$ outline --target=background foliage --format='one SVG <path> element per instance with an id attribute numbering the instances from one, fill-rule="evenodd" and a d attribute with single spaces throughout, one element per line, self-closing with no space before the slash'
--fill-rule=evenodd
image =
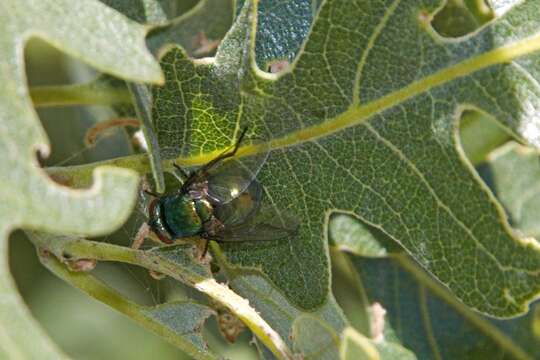
<path id="1" fill-rule="evenodd" d="M 59 1 L 27 1 L 6 1 L 0 24 L 15 24 L 0 40 L 10 67 L 3 67 L 0 118 L 4 153 L 1 200 L 10 206 L 0 213 L 2 233 L 23 227 L 10 235 L 9 264 L 19 290 L 32 314 L 61 350 L 37 327 L 12 287 L 8 271 L 3 271 L 1 330 L 10 335 L 0 343 L 2 357 L 35 358 L 36 354 L 57 358 L 62 351 L 75 358 L 216 358 L 268 358 L 302 352 L 305 358 L 538 358 L 540 311 L 526 305 L 538 292 L 538 244 L 532 239 L 538 232 L 537 215 L 539 168 L 537 151 L 509 139 L 537 146 L 538 112 L 538 1 L 490 2 L 493 12 L 481 1 L 388 1 L 259 1 L 257 10 L 252 2 L 211 0 L 191 1 L 91 1 L 79 8 Z M 244 319 L 258 340 L 250 346 L 251 333 L 244 331 L 234 345 L 224 343 L 214 314 L 223 309 L 215 303 L 238 304 L 237 315 L 250 308 L 233 297 L 218 297 L 225 288 L 200 287 L 211 275 L 208 267 L 191 260 L 189 247 L 131 252 L 105 242 L 127 247 L 142 221 L 142 200 L 122 227 L 94 243 L 79 237 L 107 234 L 122 224 L 134 206 L 135 184 L 133 173 L 109 170 L 109 178 L 90 193 L 68 191 L 45 177 L 33 160 L 36 143 L 43 154 L 48 144 L 33 115 L 24 76 L 25 72 L 34 105 L 52 145 L 49 157 L 38 156 L 54 182 L 75 187 L 89 186 L 96 160 L 144 173 L 160 167 L 170 171 L 172 159 L 188 166 L 202 164 L 233 141 L 239 126 L 250 124 L 250 136 L 266 139 L 274 150 L 260 177 L 268 201 L 302 219 L 300 236 L 279 244 L 212 245 L 212 254 L 221 271 L 218 277 L 252 306 L 285 343 L 281 345 L 264 334 L 261 322 L 248 313 Z M 86 130 L 103 120 L 142 113 L 129 104 L 141 99 L 133 82 L 161 82 L 160 75 L 142 40 L 149 28 L 147 47 L 159 56 L 165 85 L 149 87 L 154 104 L 142 104 L 152 109 L 153 127 L 143 123 L 146 138 L 159 143 L 148 160 L 131 141 L 132 129 L 113 129 L 99 135 L 96 146 L 83 145 Z M 88 274 L 65 269 L 77 257 L 104 259 Z M 136 264 L 170 275 L 158 282 Z M 56 11 L 69 8 L 79 16 L 65 23 Z M 286 69 L 278 76 L 256 70 L 272 71 L 277 60 Z M 174 183 L 154 173 L 157 188 Z M 214 61 L 190 59 L 213 55 L 222 38 Z M 33 347 L 26 345 L 30 329 L 35 329 Z M 30 32 L 43 39 L 26 42 Z M 84 28 L 92 28 L 93 35 L 85 38 Z M 137 348 L 122 345 L 136 342 L 145 345 Z M 89 297 L 66 285 L 65 281 L 85 292 Z M 170 42 L 183 46 L 162 48 Z M 380 330 L 381 312 L 387 313 Z"/>

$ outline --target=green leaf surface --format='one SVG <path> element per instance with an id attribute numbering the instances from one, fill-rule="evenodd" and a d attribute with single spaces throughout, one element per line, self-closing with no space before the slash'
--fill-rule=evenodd
<path id="1" fill-rule="evenodd" d="M 32 107 L 24 71 L 23 52 L 26 41 L 36 35 L 66 53 L 91 65 L 100 70 L 120 77 L 141 81 L 159 82 L 162 78 L 158 66 L 146 48 L 144 40 L 146 30 L 96 1 L 86 1 L 75 4 L 66 0 L 35 1 L 31 0 L 11 0 L 2 2 L 0 6 L 0 48 L 2 55 L 0 62 L 0 151 L 2 158 L 0 173 L 0 240 L 0 270 L 0 291 L 3 306 L 0 310 L 0 347 L 3 353 L 12 358 L 44 358 L 59 359 L 62 355 L 48 341 L 41 329 L 37 326 L 24 306 L 9 274 L 7 254 L 7 238 L 13 229 L 22 227 L 50 232 L 95 235 L 107 233 L 119 227 L 128 216 L 134 204 L 137 179 L 132 172 L 122 169 L 102 168 L 95 171 L 94 186 L 89 190 L 74 191 L 54 183 L 40 170 L 36 157 L 36 150 L 46 156 L 50 150 L 49 143 Z M 30 347 L 27 339 L 32 339 Z"/>
<path id="2" fill-rule="evenodd" d="M 141 84 L 128 83 L 127 85 L 133 100 L 133 104 L 135 112 L 140 123 L 140 127 L 145 140 L 150 167 L 152 171 L 154 182 L 154 188 L 156 192 L 161 193 L 165 192 L 165 183 L 161 160 L 156 137 L 153 128 L 151 116 L 152 112 L 152 103 L 151 94 L 148 86 Z"/>
<path id="3" fill-rule="evenodd" d="M 534 15 L 539 9 L 536 1 L 523 2 L 472 35 L 450 41 L 439 37 L 429 25 L 431 14 L 442 4 L 438 1 L 334 1 L 322 3 L 308 38 L 290 70 L 278 77 L 256 71 L 252 57 L 254 9 L 246 9 L 222 43 L 214 60 L 192 62 L 178 49 L 172 49 L 160 60 L 167 79 L 165 86 L 154 90 L 155 108 L 154 120 L 164 158 L 176 158 L 185 165 L 201 165 L 234 142 L 238 129 L 249 125 L 249 136 L 266 139 L 273 151 L 258 177 L 265 188 L 266 201 L 277 208 L 295 214 L 301 221 L 298 237 L 272 244 L 245 244 L 226 247 L 228 259 L 239 266 L 260 268 L 295 303 L 306 309 L 322 305 L 328 293 L 328 258 L 324 236 L 328 213 L 338 210 L 352 212 L 401 244 L 426 269 L 432 273 L 470 307 L 500 317 L 522 314 L 540 289 L 539 273 L 540 255 L 538 248 L 515 237 L 504 220 L 501 209 L 466 161 L 457 139 L 457 120 L 464 109 L 479 108 L 516 136 L 537 145 L 540 93 L 536 81 L 540 76 L 536 52 L 540 47 L 540 23 Z M 241 152 L 246 155 L 256 152 L 257 146 L 245 146 Z"/>
<path id="4" fill-rule="evenodd" d="M 201 352 L 207 352 L 207 346 L 202 337 L 201 331 L 205 319 L 214 312 L 206 306 L 197 303 L 189 302 L 175 302 L 167 303 L 145 310 L 144 314 L 157 322 L 164 324 L 176 335 L 187 339 L 195 348 Z"/>
<path id="5" fill-rule="evenodd" d="M 508 358 L 529 359 L 536 358 L 535 350 L 540 344 L 531 333 L 533 314 L 510 320 L 494 320 L 472 311 L 456 299 L 454 295 L 429 275 L 413 260 L 401 250 L 394 247 L 387 249 L 388 258 L 372 258 L 370 252 L 363 253 L 355 249 L 365 249 L 360 244 L 354 248 L 347 248 L 356 256 L 351 256 L 351 261 L 358 272 L 370 302 L 379 302 L 387 312 L 384 331 L 385 344 L 394 345 L 393 341 L 398 340 L 406 347 L 412 350 L 420 359 L 429 358 L 451 359 L 462 358 L 479 358 L 502 359 Z M 357 238 L 357 242 L 364 242 L 371 236 L 367 243 L 379 242 L 380 247 L 384 247 L 391 239 L 382 239 L 379 233 L 348 216 L 349 221 L 341 220 L 338 224 L 346 224 L 346 227 L 330 226 L 331 231 L 330 235 L 338 248 L 344 239 L 346 245 L 352 241 L 345 236 L 356 226 L 355 233 L 366 232 Z"/>

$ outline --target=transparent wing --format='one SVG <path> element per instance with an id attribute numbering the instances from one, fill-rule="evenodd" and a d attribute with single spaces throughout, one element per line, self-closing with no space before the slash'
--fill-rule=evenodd
<path id="1" fill-rule="evenodd" d="M 297 232 L 299 227 L 299 223 L 297 219 L 284 211 L 279 211 L 269 206 L 263 205 L 258 208 L 253 216 L 243 223 L 229 226 L 226 226 L 218 241 L 227 242 L 258 241 L 266 241 L 283 239 L 294 236 Z"/>
<path id="2" fill-rule="evenodd" d="M 267 149 L 254 155 L 240 158 L 233 158 L 229 160 L 225 160 L 208 171 L 208 194 L 211 200 L 216 204 L 225 204 L 230 202 L 246 191 L 246 190 L 256 177 L 268 157 L 268 150 Z"/>
<path id="3" fill-rule="evenodd" d="M 214 207 L 214 215 L 227 227 L 240 225 L 245 223 L 255 215 L 259 211 L 262 197 L 262 186 L 255 180 L 253 180 L 244 192 L 227 203 Z"/>

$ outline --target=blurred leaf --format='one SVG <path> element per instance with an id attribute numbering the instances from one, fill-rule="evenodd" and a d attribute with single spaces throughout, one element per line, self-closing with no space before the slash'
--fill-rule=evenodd
<path id="1" fill-rule="evenodd" d="M 363 226 L 358 220 L 351 216 L 343 214 L 337 214 L 329 220 L 329 228 L 330 240 L 333 241 L 338 249 L 367 257 L 386 257 L 388 253 L 387 249 L 395 246 L 392 240 L 385 242 L 388 238 L 382 234 L 375 235 L 376 230 L 368 231 L 367 227 Z"/>
<path id="2" fill-rule="evenodd" d="M 132 172 L 120 169 L 106 168 L 98 169 L 95 173 L 95 184 L 91 190 L 75 192 L 54 183 L 46 177 L 37 165 L 35 150 L 46 156 L 49 152 L 49 143 L 32 107 L 24 73 L 23 50 L 29 36 L 36 35 L 65 52 L 105 72 L 133 80 L 158 82 L 162 79 L 159 68 L 144 45 L 145 28 L 127 21 L 124 17 L 95 1 L 86 1 L 75 4 L 67 0 L 7 0 L 0 5 L 0 49 L 3 54 L 0 63 L 0 126 L 2 133 L 0 140 L 0 151 L 2 158 L 0 173 L 0 202 L 4 204 L 0 208 L 0 273 L 0 292 L 3 304 L 0 310 L 0 320 L 3 335 L 0 339 L 0 346 L 5 354 L 13 358 L 61 358 L 57 349 L 51 344 L 25 308 L 9 274 L 7 254 L 7 237 L 14 228 L 23 227 L 54 232 L 94 235 L 104 234 L 118 228 L 128 216 L 134 204 L 137 179 Z M 32 346 L 28 346 L 28 339 L 32 340 Z"/>
<path id="3" fill-rule="evenodd" d="M 485 0 L 486 2 L 491 8 L 497 16 L 499 16 L 503 14 L 513 6 L 517 4 L 520 0 Z"/>
<path id="4" fill-rule="evenodd" d="M 365 258 L 354 258 L 353 261 L 361 276 L 371 301 L 381 303 L 388 313 L 387 320 L 404 346 L 415 352 L 419 358 L 439 358 L 443 359 L 470 358 L 484 358 L 495 359 L 516 358 L 521 359 L 534 358 L 537 345 L 527 348 L 521 346 L 520 336 L 514 331 L 504 332 L 494 326 L 493 321 L 472 311 L 455 299 L 451 293 L 426 274 L 415 262 L 402 255 L 385 259 L 370 260 Z M 517 320 L 499 320 L 500 323 L 509 323 Z"/>
<path id="5" fill-rule="evenodd" d="M 508 212 L 511 224 L 526 236 L 538 238 L 540 234 L 540 183 L 540 159 L 537 151 L 520 145 L 514 142 L 509 142 L 508 144 L 496 150 L 489 157 L 489 161 L 486 173 L 496 195 Z"/>
<path id="6" fill-rule="evenodd" d="M 213 314 L 212 310 L 206 306 L 190 301 L 178 301 L 166 303 L 151 307 L 139 305 L 131 301 L 88 273 L 82 272 L 71 272 L 53 256 L 40 256 L 41 262 L 53 273 L 68 283 L 100 301 L 119 311 L 149 330 L 161 336 L 184 351 L 191 356 L 198 359 L 216 359 L 217 357 L 209 352 L 201 333 L 202 327 L 206 319 Z M 46 241 L 46 239 L 39 239 L 38 241 Z"/>
<path id="7" fill-rule="evenodd" d="M 252 66 L 254 9 L 246 8 L 222 43 L 213 61 L 193 62 L 179 49 L 172 49 L 160 60 L 167 79 L 165 87 L 155 89 L 155 124 L 163 156 L 185 165 L 202 165 L 234 142 L 238 129 L 249 125 L 249 137 L 267 139 L 273 152 L 259 175 L 268 202 L 280 210 L 295 214 L 301 221 L 298 237 L 276 243 L 223 246 L 229 261 L 237 266 L 258 267 L 297 305 L 311 309 L 323 304 L 328 293 L 328 260 L 325 240 L 321 237 L 329 210 L 353 212 L 404 246 L 415 258 L 469 306 L 491 315 L 510 316 L 522 313 L 540 289 L 538 273 L 540 253 L 514 236 L 504 222 L 502 210 L 464 160 L 455 134 L 457 118 L 465 108 L 479 108 L 502 123 L 507 131 L 538 145 L 540 94 L 533 78 L 538 78 L 536 50 L 540 47 L 538 19 L 531 15 L 539 10 L 536 2 L 523 2 L 473 35 L 452 41 L 435 37 L 429 25 L 430 15 L 441 3 L 399 2 L 378 3 L 334 0 L 322 4 L 307 41 L 289 72 L 277 77 L 263 74 Z M 248 155 L 258 151 L 257 146 L 245 146 L 240 153 Z M 527 27 L 516 28 L 513 23 L 526 19 Z"/>
<path id="8" fill-rule="evenodd" d="M 295 319 L 293 323 L 292 332 L 293 343 L 295 352 L 301 353 L 303 359 L 339 359 L 339 338 L 335 331 L 325 323 L 319 319 L 310 315 L 305 314 Z"/>
<path id="9" fill-rule="evenodd" d="M 166 22 L 168 17 L 166 10 L 167 8 L 163 6 L 163 1 L 153 0 L 134 0 L 130 1 L 120 0 L 98 0 L 106 5 L 120 12 L 132 20 L 142 24 L 158 24 Z"/>
<path id="10" fill-rule="evenodd" d="M 165 27 L 158 29 L 151 34 L 149 41 L 151 48 L 156 49 L 165 44 L 169 43 L 181 45 L 190 56 L 199 57 L 208 56 L 214 53 L 219 43 L 232 24 L 234 13 L 234 0 L 202 0 L 188 12 L 172 21 Z"/>
<path id="11" fill-rule="evenodd" d="M 361 334 L 352 328 L 346 328 L 342 335 L 343 339 L 341 344 L 340 355 L 341 360 L 374 359 L 401 359 L 412 360 L 417 358 L 412 353 L 396 343 L 384 342 L 375 342 Z"/>
<path id="12" fill-rule="evenodd" d="M 467 7 L 465 1 L 461 0 L 448 0 L 445 5 L 436 15 L 433 20 L 432 24 L 437 31 L 443 36 L 450 37 L 458 37 L 463 36 L 473 31 L 479 27 L 481 23 Z"/>
<path id="13" fill-rule="evenodd" d="M 362 335 L 352 328 L 349 327 L 344 330 L 340 350 L 340 360 L 379 360 L 380 357 L 378 352 L 369 339 Z"/>
<path id="14" fill-rule="evenodd" d="M 540 345 L 540 341 L 535 341 L 530 331 L 531 314 L 512 320 L 496 320 L 485 317 L 468 309 L 464 304 L 455 299 L 454 295 L 430 276 L 414 261 L 402 251 L 396 248 L 388 251 L 388 258 L 369 259 L 370 253 L 364 254 L 353 249 L 364 249 L 361 245 L 347 248 L 355 255 L 351 259 L 359 274 L 371 302 L 379 302 L 387 312 L 384 334 L 387 345 L 397 338 L 421 359 L 428 358 L 487 358 L 492 359 L 515 358 L 523 359 L 534 358 L 536 349 Z M 356 227 L 355 233 L 366 232 L 357 238 L 358 242 L 362 242 L 369 238 L 371 229 L 349 216 L 350 220 L 338 222 L 347 224 L 346 230 Z M 330 227 L 332 239 L 339 248 L 344 233 L 337 227 Z M 379 233 L 375 231 L 368 243 L 377 242 Z M 392 240 L 387 238 L 379 246 Z M 344 239 L 349 243 L 351 239 Z"/>
<path id="15" fill-rule="evenodd" d="M 494 149 L 508 141 L 511 135 L 495 121 L 488 116 L 475 111 L 465 111 L 460 121 L 460 138 L 464 152 L 468 159 L 473 165 L 477 165 L 486 160 L 487 155 Z"/>
<path id="16" fill-rule="evenodd" d="M 98 0 L 122 13 L 131 19 L 140 23 L 153 25 L 158 24 L 162 24 L 183 14 L 192 8 L 200 0 L 133 0 L 129 1 L 121 0 Z"/>

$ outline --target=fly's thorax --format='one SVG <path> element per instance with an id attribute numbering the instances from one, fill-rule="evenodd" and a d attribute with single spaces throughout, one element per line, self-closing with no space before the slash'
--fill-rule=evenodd
<path id="1" fill-rule="evenodd" d="M 203 225 L 212 215 L 213 208 L 205 199 L 194 199 L 188 194 L 181 194 L 179 195 L 167 196 L 162 199 L 163 218 L 165 227 L 171 232 L 173 238 L 179 238 L 192 236 L 200 234 L 203 230 Z"/>

